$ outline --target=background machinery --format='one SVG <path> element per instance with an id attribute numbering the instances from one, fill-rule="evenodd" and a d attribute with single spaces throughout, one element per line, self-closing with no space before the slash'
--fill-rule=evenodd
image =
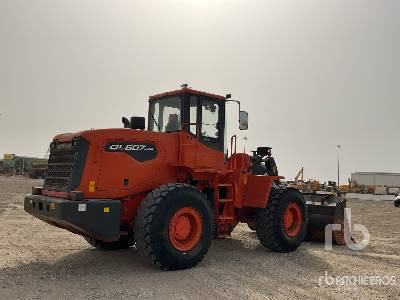
<path id="1" fill-rule="evenodd" d="M 35 179 L 39 178 L 43 178 L 44 179 L 45 177 L 48 165 L 47 159 L 37 159 L 32 161 L 29 171 L 29 177 Z"/>
<path id="2" fill-rule="evenodd" d="M 248 126 L 247 113 L 240 110 L 240 102 L 221 96 L 194 90 L 184 85 L 182 89 L 150 96 L 147 130 L 145 130 L 145 119 L 140 117 L 123 118 L 124 128 L 93 130 L 57 135 L 51 143 L 47 171 L 43 187 L 33 188 L 33 193 L 25 197 L 24 207 L 27 212 L 48 223 L 81 235 L 95 248 L 115 249 L 126 248 L 136 243 L 139 250 L 145 252 L 149 260 L 163 269 L 170 270 L 189 268 L 201 261 L 211 244 L 213 238 L 228 238 L 238 223 L 246 223 L 255 230 L 262 245 L 274 251 L 283 252 L 295 250 L 302 242 L 312 225 L 309 220 L 342 223 L 344 202 L 307 199 L 299 190 L 279 184 L 281 177 L 253 171 L 257 163 L 261 170 L 265 147 L 259 147 L 252 157 L 236 151 L 236 135 L 230 139 L 230 155 L 226 155 L 225 105 L 231 102 L 239 103 L 239 128 L 245 130 Z"/>
<path id="3" fill-rule="evenodd" d="M 295 188 L 299 190 L 302 190 L 304 187 L 304 167 L 301 167 L 301 168 L 297 174 L 296 175 L 293 182 L 289 183 L 288 186 L 291 187 Z M 299 180 L 300 177 L 300 182 Z"/>

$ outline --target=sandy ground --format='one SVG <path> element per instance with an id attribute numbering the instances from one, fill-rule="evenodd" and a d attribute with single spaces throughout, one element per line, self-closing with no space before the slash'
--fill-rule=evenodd
<path id="1" fill-rule="evenodd" d="M 394 209 L 392 202 L 351 201 L 353 223 L 362 223 L 370 230 L 371 242 L 366 248 L 360 251 L 353 251 L 343 246 L 334 246 L 333 251 L 325 251 L 322 243 L 304 243 L 297 251 L 285 254 L 273 253 L 261 247 L 255 234 L 241 224 L 235 231 L 232 238 L 214 241 L 206 258 L 195 268 L 183 271 L 165 272 L 154 268 L 134 249 L 109 252 L 92 249 L 81 237 L 46 224 L 25 213 L 23 209 L 23 195 L 31 191 L 31 186 L 41 184 L 40 180 L 0 177 L 0 299 L 48 299 L 137 298 L 172 298 L 176 299 L 197 298 L 257 298 L 313 298 L 317 299 L 326 298 L 336 299 L 351 298 L 400 298 L 400 209 Z M 395 276 L 397 281 L 395 285 L 327 285 L 323 279 L 320 284 L 319 276 L 324 276 L 324 272 L 331 276 Z"/>

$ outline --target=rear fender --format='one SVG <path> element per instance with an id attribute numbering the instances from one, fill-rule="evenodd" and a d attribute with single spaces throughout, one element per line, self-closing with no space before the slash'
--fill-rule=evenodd
<path id="1" fill-rule="evenodd" d="M 264 208 L 266 207 L 270 192 L 271 187 L 273 182 L 285 178 L 281 176 L 265 176 L 252 175 L 248 176 L 246 189 L 242 206 Z"/>

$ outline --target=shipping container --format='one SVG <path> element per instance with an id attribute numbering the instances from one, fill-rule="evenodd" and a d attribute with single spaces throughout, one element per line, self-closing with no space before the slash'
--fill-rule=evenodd
<path id="1" fill-rule="evenodd" d="M 351 179 L 356 181 L 358 184 L 363 185 L 378 185 L 390 187 L 400 187 L 400 173 L 395 173 L 373 172 L 356 172 L 351 174 Z"/>

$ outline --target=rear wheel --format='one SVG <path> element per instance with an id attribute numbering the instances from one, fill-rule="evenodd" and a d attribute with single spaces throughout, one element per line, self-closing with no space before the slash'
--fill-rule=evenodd
<path id="1" fill-rule="evenodd" d="M 166 270 L 173 270 L 189 268 L 195 265 L 202 260 L 211 244 L 213 232 L 213 224 L 212 211 L 205 195 L 199 190 L 190 185 L 182 184 L 168 184 L 155 189 L 143 200 L 139 209 L 135 222 L 135 236 L 138 248 L 146 253 L 151 262 Z"/>
<path id="2" fill-rule="evenodd" d="M 307 215 L 305 202 L 303 197 L 299 191 L 291 188 L 286 188 L 279 186 L 272 186 L 266 208 L 259 209 L 256 214 L 256 231 L 262 245 L 267 248 L 273 251 L 282 252 L 292 251 L 299 247 L 304 239 L 306 233 Z"/>
<path id="3" fill-rule="evenodd" d="M 97 248 L 97 249 L 112 250 L 116 250 L 129 248 L 129 247 L 134 245 L 134 240 L 132 235 L 122 235 L 119 240 L 112 242 L 106 242 L 91 238 L 85 237 L 84 238 L 91 246 Z"/>

